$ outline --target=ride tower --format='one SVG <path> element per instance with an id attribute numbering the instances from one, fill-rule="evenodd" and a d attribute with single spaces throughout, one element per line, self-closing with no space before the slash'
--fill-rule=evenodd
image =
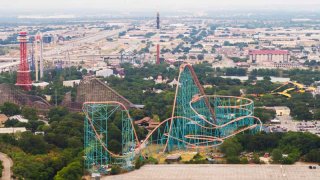
<path id="1" fill-rule="evenodd" d="M 30 91 L 32 87 L 32 83 L 30 73 L 29 67 L 27 59 L 27 43 L 28 41 L 27 36 L 27 32 L 22 31 L 22 32 L 19 33 L 19 35 L 18 39 L 20 43 L 20 63 L 19 68 L 17 72 L 17 79 L 16 86 L 20 86 L 23 89 L 27 91 Z"/>
<path id="2" fill-rule="evenodd" d="M 84 136 L 85 168 L 93 172 L 98 172 L 106 174 L 109 165 L 118 165 L 123 168 L 129 170 L 133 169 L 134 165 L 133 161 L 135 156 L 135 150 L 139 142 L 134 127 L 133 122 L 126 108 L 122 103 L 116 102 L 86 102 L 83 106 L 83 111 L 85 114 L 85 132 Z M 112 125 L 113 127 L 116 119 L 118 118 L 117 125 L 121 127 L 121 134 L 116 135 L 114 131 L 112 131 Z M 121 144 L 117 144 L 119 140 Z"/>

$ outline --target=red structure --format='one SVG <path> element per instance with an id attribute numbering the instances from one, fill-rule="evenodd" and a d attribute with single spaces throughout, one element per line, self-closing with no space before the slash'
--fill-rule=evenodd
<path id="1" fill-rule="evenodd" d="M 19 33 L 19 37 L 18 39 L 20 43 L 20 62 L 19 69 L 17 72 L 17 81 L 16 85 L 27 91 L 30 91 L 32 86 L 29 67 L 27 59 L 27 32 L 21 32 Z"/>
<path id="2" fill-rule="evenodd" d="M 161 45 L 157 44 L 157 58 L 156 56 L 157 59 L 156 64 L 160 64 L 160 46 Z"/>

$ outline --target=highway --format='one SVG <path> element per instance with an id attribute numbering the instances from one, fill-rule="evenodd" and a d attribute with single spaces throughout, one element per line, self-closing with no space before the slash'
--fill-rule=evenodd
<path id="1" fill-rule="evenodd" d="M 12 160 L 5 154 L 0 152 L 0 159 L 3 163 L 4 168 L 2 174 L 2 178 L 0 178 L 0 180 L 9 180 L 13 179 L 11 177 L 11 168 L 13 164 Z"/>
<path id="2" fill-rule="evenodd" d="M 109 31 L 102 31 L 92 35 L 77 39 L 73 40 L 62 45 L 58 45 L 54 47 L 50 50 L 44 51 L 44 57 L 46 57 L 56 55 L 57 55 L 59 51 L 61 53 L 66 52 L 71 50 L 74 48 L 78 48 L 84 44 L 87 43 L 93 43 L 106 38 L 109 37 L 117 36 L 119 32 L 125 31 L 128 29 L 125 27 L 122 28 L 117 30 Z"/>

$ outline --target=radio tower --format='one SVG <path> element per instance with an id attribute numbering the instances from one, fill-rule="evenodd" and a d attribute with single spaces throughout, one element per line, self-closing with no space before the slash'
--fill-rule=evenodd
<path id="1" fill-rule="evenodd" d="M 156 64 L 160 64 L 160 47 L 159 42 L 160 44 L 160 16 L 158 11 L 157 13 L 157 21 L 156 19 L 157 27 L 158 41 L 157 47 L 156 54 L 157 52 L 156 59 Z"/>
<path id="2" fill-rule="evenodd" d="M 20 43 L 20 62 L 19 69 L 17 72 L 17 81 L 16 85 L 27 91 L 30 91 L 32 86 L 31 80 L 29 67 L 27 59 L 27 32 L 22 31 L 22 32 L 19 33 L 19 35 L 18 39 Z"/>

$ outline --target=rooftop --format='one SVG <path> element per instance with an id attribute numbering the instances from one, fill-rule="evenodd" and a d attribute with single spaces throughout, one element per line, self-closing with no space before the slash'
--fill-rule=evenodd
<path id="1" fill-rule="evenodd" d="M 252 55 L 266 55 L 270 54 L 275 55 L 284 55 L 289 54 L 289 51 L 285 50 L 250 50 L 249 54 Z"/>
<path id="2" fill-rule="evenodd" d="M 107 179 L 110 180 L 120 180 L 124 179 L 137 180 L 149 180 L 151 176 L 153 180 L 186 180 L 184 179 L 193 180 L 209 180 L 218 178 L 220 180 L 238 180 L 242 179 L 251 180 L 283 180 L 287 179 L 294 180 L 316 180 L 320 179 L 320 168 L 318 165 L 316 169 L 309 169 L 308 165 L 240 165 L 214 164 L 210 165 L 206 164 L 202 164 L 186 165 L 181 164 L 177 165 L 145 165 L 140 169 L 135 171 L 120 175 L 114 176 L 109 176 L 101 178 L 103 180 Z"/>

